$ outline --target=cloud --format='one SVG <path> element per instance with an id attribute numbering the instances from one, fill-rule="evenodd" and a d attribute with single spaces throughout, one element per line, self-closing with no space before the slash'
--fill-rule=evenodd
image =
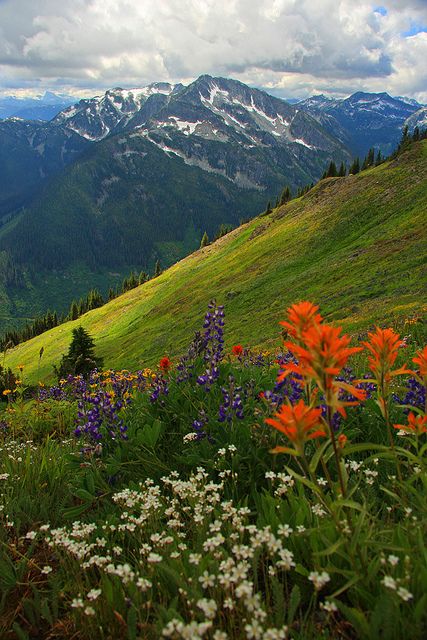
<path id="1" fill-rule="evenodd" d="M 258 86 L 268 87 L 277 92 L 309 93 L 314 87 L 326 90 L 346 87 L 381 88 L 399 93 L 420 94 L 426 85 L 423 67 L 424 43 L 423 31 L 407 37 L 414 25 L 427 25 L 427 9 L 425 0 L 385 0 L 380 4 L 362 0 L 249 0 L 89 0 L 0 0 L 0 87 L 60 87 L 66 89 L 101 89 L 113 86 L 140 86 L 154 80 L 181 81 L 204 73 L 233 76 Z"/>

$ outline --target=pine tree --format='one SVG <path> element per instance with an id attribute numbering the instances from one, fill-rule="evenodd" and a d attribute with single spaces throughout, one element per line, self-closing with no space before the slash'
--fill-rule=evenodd
<path id="1" fill-rule="evenodd" d="M 326 172 L 326 176 L 324 177 L 336 177 L 338 173 L 336 165 L 334 161 L 331 161 Z"/>
<path id="2" fill-rule="evenodd" d="M 280 206 L 282 206 L 286 204 L 291 198 L 291 192 L 289 186 L 286 186 L 283 190 L 280 199 Z"/>
<path id="3" fill-rule="evenodd" d="M 162 272 L 162 270 L 161 265 L 159 260 L 157 260 L 155 264 L 154 275 L 154 277 L 158 277 Z"/>
<path id="4" fill-rule="evenodd" d="M 265 215 L 270 215 L 268 214 L 272 213 L 271 203 L 272 202 L 268 201 L 267 206 L 265 211 Z"/>
<path id="5" fill-rule="evenodd" d="M 139 275 L 138 282 L 139 285 L 141 285 L 148 281 L 148 275 L 146 272 L 142 271 L 141 271 Z"/>
<path id="6" fill-rule="evenodd" d="M 72 330 L 72 340 L 67 355 L 63 355 L 59 367 L 54 369 L 60 379 L 70 374 L 87 376 L 93 369 L 102 367 L 103 360 L 95 355 L 94 348 L 94 340 L 82 326 Z"/>
<path id="7" fill-rule="evenodd" d="M 380 165 L 383 161 L 382 154 L 381 155 L 381 150 L 378 150 L 376 157 L 375 163 L 375 167 L 376 166 Z"/>
<path id="8" fill-rule="evenodd" d="M 349 174 L 353 174 L 354 175 L 359 173 L 360 171 L 360 161 L 358 157 L 356 157 L 351 165 L 349 170 Z"/>
<path id="9" fill-rule="evenodd" d="M 79 317 L 79 313 L 78 306 L 75 300 L 71 304 L 69 313 L 69 317 L 71 320 L 75 320 Z"/>
<path id="10" fill-rule="evenodd" d="M 341 162 L 341 164 L 338 172 L 338 176 L 341 177 L 345 177 L 346 175 L 346 167 L 344 162 Z"/>
<path id="11" fill-rule="evenodd" d="M 206 230 L 203 235 L 201 240 L 200 247 L 201 248 L 205 247 L 209 245 L 209 240 Z"/>

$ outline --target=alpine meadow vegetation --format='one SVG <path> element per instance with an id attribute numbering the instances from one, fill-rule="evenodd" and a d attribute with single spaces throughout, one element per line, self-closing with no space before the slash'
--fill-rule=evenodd
<path id="1" fill-rule="evenodd" d="M 306 300 L 290 305 L 281 324 L 283 342 L 275 351 L 249 349 L 242 340 L 226 348 L 227 309 L 211 300 L 201 328 L 180 358 L 165 353 L 156 366 L 134 372 L 96 369 L 87 374 L 67 373 L 56 385 L 29 389 L 23 364 L 3 391 L 3 409 L 0 415 L 0 638 L 103 639 L 280 640 L 354 639 L 421 640 L 427 632 L 427 556 L 425 544 L 427 523 L 427 405 L 427 354 L 425 325 L 409 318 L 401 337 L 396 328 L 378 327 L 355 339 L 325 320 L 318 306 Z"/>

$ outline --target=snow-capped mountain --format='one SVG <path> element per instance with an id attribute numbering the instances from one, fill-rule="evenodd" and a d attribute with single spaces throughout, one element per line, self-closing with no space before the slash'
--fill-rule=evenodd
<path id="1" fill-rule="evenodd" d="M 421 130 L 427 128 L 427 106 L 423 106 L 406 119 L 405 123 L 408 127 L 410 132 L 413 132 L 414 128 L 417 127 Z"/>
<path id="2" fill-rule="evenodd" d="M 114 131 L 119 125 L 123 125 L 135 114 L 140 111 L 147 100 L 152 96 L 162 95 L 167 96 L 179 90 L 182 85 L 172 85 L 168 83 L 154 83 L 143 88 L 126 90 L 119 88 L 108 90 L 104 95 L 82 100 L 59 113 L 51 124 L 55 126 L 63 126 L 90 141 L 99 141 Z"/>
<path id="3" fill-rule="evenodd" d="M 359 155 L 363 157 L 372 146 L 386 154 L 390 153 L 396 146 L 401 136 L 402 129 L 407 118 L 422 106 L 410 99 L 394 98 L 386 93 L 371 94 L 371 93 L 357 92 L 344 100 L 328 99 L 323 96 L 314 96 L 298 103 L 299 107 L 317 119 L 321 125 L 350 148 L 354 156 Z"/>
<path id="4" fill-rule="evenodd" d="M 219 174 L 242 188 L 263 190 L 278 189 L 283 181 L 296 188 L 317 179 L 330 159 L 349 160 L 349 155 L 344 145 L 301 109 L 234 80 L 202 76 L 188 86 L 154 83 L 145 88 L 131 90 L 113 89 L 100 96 L 83 100 L 65 109 L 48 123 L 28 122 L 11 119 L 0 122 L 0 143 L 5 153 L 0 159 L 0 214 L 7 212 L 17 195 L 16 191 L 30 196 L 38 182 L 63 170 L 65 166 L 75 161 L 84 150 L 114 135 L 123 137 L 128 163 L 138 137 L 142 137 L 154 148 L 159 149 L 169 157 L 207 172 Z M 25 173 L 19 171 L 19 164 L 26 167 Z"/>

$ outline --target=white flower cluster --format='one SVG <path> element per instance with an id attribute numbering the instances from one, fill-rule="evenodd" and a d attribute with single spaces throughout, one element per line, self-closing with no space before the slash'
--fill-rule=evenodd
<path id="1" fill-rule="evenodd" d="M 102 575 L 113 576 L 120 581 L 125 597 L 129 592 L 135 602 L 135 586 L 139 595 L 138 608 L 151 607 L 152 587 L 158 580 L 157 566 L 166 564 L 177 569 L 184 579 L 177 588 L 188 620 L 171 620 L 163 630 L 163 637 L 196 639 L 207 636 L 220 640 L 227 639 L 227 616 L 219 615 L 219 607 L 242 620 L 245 636 L 250 640 L 279 640 L 287 637 L 287 628 L 269 628 L 267 624 L 271 603 L 267 602 L 263 585 L 254 574 L 254 563 L 264 562 L 266 579 L 292 570 L 296 565 L 292 551 L 283 544 L 296 533 L 288 524 L 281 524 L 275 534 L 270 526 L 260 527 L 249 523 L 250 510 L 246 507 L 236 507 L 231 500 L 224 500 L 224 482 L 212 482 L 204 468 L 198 468 L 190 478 L 183 480 L 176 471 L 162 478 L 159 486 L 149 479 L 135 488 L 128 488 L 118 492 L 111 498 L 120 510 L 112 519 L 99 525 L 77 521 L 69 528 L 52 528 L 47 525 L 40 527 L 39 534 L 57 554 L 76 559 L 76 571 L 86 571 L 89 590 L 72 601 L 71 606 L 90 618 L 95 615 L 98 602 L 102 601 Z M 292 478 L 279 476 L 281 484 L 293 482 Z M 33 540 L 37 532 L 27 532 L 27 540 Z M 99 582 L 93 584 L 95 574 Z"/>

